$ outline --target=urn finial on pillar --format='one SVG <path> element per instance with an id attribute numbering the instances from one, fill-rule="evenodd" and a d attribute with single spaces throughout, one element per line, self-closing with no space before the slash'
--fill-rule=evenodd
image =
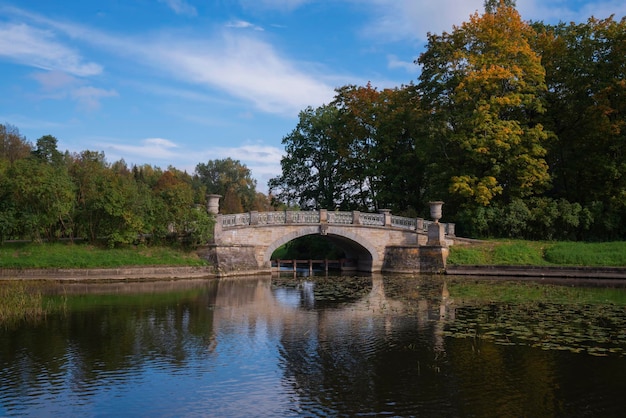
<path id="1" fill-rule="evenodd" d="M 207 209 L 208 213 L 216 215 L 219 214 L 219 200 L 222 196 L 221 195 L 213 194 L 209 194 L 207 197 Z"/>
<path id="2" fill-rule="evenodd" d="M 430 213 L 431 217 L 435 223 L 438 223 L 442 216 L 442 205 L 445 203 L 442 201 L 431 201 L 430 203 L 429 201 L 430 209 Z"/>

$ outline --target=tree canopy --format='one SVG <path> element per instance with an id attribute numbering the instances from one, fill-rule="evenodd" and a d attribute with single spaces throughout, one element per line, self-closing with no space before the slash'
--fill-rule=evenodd
<path id="1" fill-rule="evenodd" d="M 75 239 L 82 238 L 94 243 L 103 241 L 112 246 L 146 241 L 155 243 L 182 242 L 195 246 L 205 243 L 210 239 L 212 220 L 206 209 L 206 193 L 224 193 L 236 210 L 251 210 L 267 203 L 267 197 L 255 190 L 256 183 L 245 166 L 231 159 L 217 160 L 198 165 L 198 172 L 191 175 L 170 166 L 167 170 L 147 165 L 130 167 L 122 160 L 108 163 L 103 152 L 86 150 L 78 153 L 60 152 L 57 147 L 58 140 L 49 134 L 39 138 L 33 147 L 12 125 L 0 125 L 0 242 L 8 239 L 55 240 L 61 238 Z"/>
<path id="2" fill-rule="evenodd" d="M 370 85 L 340 87 L 332 103 L 302 111 L 297 128 L 283 139 L 286 153 L 282 161 L 282 175 L 269 181 L 277 199 L 306 208 L 318 207 L 367 210 L 390 208 L 396 213 L 426 216 L 428 200 L 445 200 L 447 221 L 457 222 L 458 233 L 474 236 L 507 236 L 531 238 L 598 239 L 626 239 L 626 155 L 624 131 L 626 124 L 626 20 L 589 18 L 588 22 L 552 25 L 523 21 L 512 0 L 486 0 L 484 13 L 471 15 L 467 21 L 441 34 L 429 34 L 425 52 L 415 61 L 422 69 L 418 83 L 380 91 Z"/>

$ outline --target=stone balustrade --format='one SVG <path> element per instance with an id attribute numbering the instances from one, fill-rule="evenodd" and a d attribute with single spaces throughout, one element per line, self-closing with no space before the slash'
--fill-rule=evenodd
<path id="1" fill-rule="evenodd" d="M 261 212 L 254 211 L 245 213 L 225 215 L 219 215 L 218 220 L 223 230 L 240 227 L 244 227 L 257 225 L 261 226 L 291 224 L 321 224 L 344 225 L 354 225 L 397 228 L 407 230 L 413 230 L 419 233 L 426 233 L 433 222 L 419 218 L 410 218 L 393 215 L 387 210 L 381 210 L 381 213 L 370 213 L 355 211 L 330 211 L 323 209 L 316 211 L 283 211 Z M 455 236 L 455 223 L 441 223 L 445 230 L 445 234 L 451 237 Z"/>

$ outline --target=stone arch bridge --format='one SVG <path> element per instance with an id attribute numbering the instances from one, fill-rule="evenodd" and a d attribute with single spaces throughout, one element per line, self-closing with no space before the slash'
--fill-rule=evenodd
<path id="1" fill-rule="evenodd" d="M 214 265 L 219 276 L 250 274 L 271 272 L 271 256 L 277 248 L 295 239 L 309 235 L 322 235 L 345 252 L 347 258 L 355 260 L 354 269 L 364 272 L 401 272 L 405 273 L 440 272 L 444 269 L 449 246 L 455 242 L 454 224 L 447 224 L 416 218 L 409 218 L 392 215 L 388 209 L 376 213 L 331 211 L 324 209 L 313 211 L 295 211 L 253 212 L 227 215 L 219 214 L 216 205 L 209 205 L 209 211 L 217 214 L 213 242 L 207 247 L 205 255 Z"/>

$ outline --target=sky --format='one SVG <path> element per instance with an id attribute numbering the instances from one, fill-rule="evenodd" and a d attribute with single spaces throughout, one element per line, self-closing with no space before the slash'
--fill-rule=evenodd
<path id="1" fill-rule="evenodd" d="M 147 164 L 164 169 L 172 166 L 192 174 L 197 164 L 230 157 L 249 167 L 260 192 L 267 192 L 267 180 L 281 174 L 282 139 L 297 127 L 299 111 L 331 102 L 338 86 L 371 84 L 378 89 L 398 87 L 418 80 L 420 69 L 414 62 L 424 50 L 428 33 L 450 32 L 476 12 L 483 12 L 483 0 L 105 0 L 93 1 L 55 0 L 0 0 L 0 123 L 15 126 L 33 145 L 42 135 L 55 135 L 60 152 L 103 151 L 109 163 L 123 159 L 129 166 Z M 626 3 L 622 0 L 517 0 L 517 8 L 524 20 L 551 22 L 585 22 L 591 16 L 620 18 L 626 15 Z"/>

